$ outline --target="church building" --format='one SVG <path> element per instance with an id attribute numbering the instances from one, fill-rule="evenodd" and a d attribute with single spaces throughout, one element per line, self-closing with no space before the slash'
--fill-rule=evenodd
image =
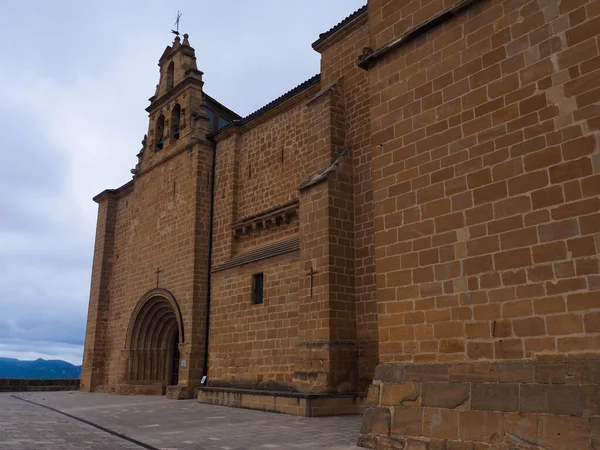
<path id="1" fill-rule="evenodd" d="M 359 446 L 382 449 L 479 449 L 600 448 L 600 4 L 600 0 L 373 0 L 318 37 L 311 47 L 321 55 L 321 72 L 244 118 L 208 94 L 187 34 L 176 37 L 159 58 L 160 80 L 147 108 L 150 123 L 130 182 L 94 197 L 99 206 L 81 386 L 82 391 L 163 395 L 174 399 L 197 398 L 199 402 L 308 416 L 364 413 Z"/>

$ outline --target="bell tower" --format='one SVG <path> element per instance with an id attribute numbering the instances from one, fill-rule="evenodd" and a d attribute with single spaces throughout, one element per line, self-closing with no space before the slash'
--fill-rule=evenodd
<path id="1" fill-rule="evenodd" d="M 160 73 L 158 84 L 147 108 L 149 122 L 135 168 L 131 170 L 134 179 L 115 189 L 107 189 L 93 198 L 99 205 L 81 388 L 86 391 L 107 391 L 125 394 L 166 394 L 170 398 L 191 398 L 207 371 L 208 296 L 210 283 L 210 257 L 215 165 L 215 143 L 206 136 L 240 117 L 203 92 L 203 73 L 197 69 L 195 53 L 185 33 L 180 39 L 178 33 L 171 45 L 167 46 L 158 62 Z"/>
<path id="2" fill-rule="evenodd" d="M 158 63 L 160 70 L 159 82 L 146 110 L 149 116 L 148 132 L 138 155 L 138 162 L 133 172 L 134 184 L 131 208 L 136 211 L 135 221 L 128 238 L 131 243 L 129 254 L 135 255 L 138 267 L 145 267 L 145 273 L 152 273 L 154 277 L 127 298 L 140 298 L 130 316 L 127 326 L 133 336 L 142 336 L 146 331 L 150 333 L 145 344 L 138 338 L 126 342 L 122 375 L 125 386 L 159 381 L 168 398 L 190 398 L 205 374 L 205 355 L 210 225 L 214 153 L 212 144 L 207 138 L 210 120 L 203 90 L 203 73 L 197 69 L 195 53 L 188 40 L 188 35 L 184 33 L 182 41 L 178 34 L 172 44 L 166 47 Z M 159 320 L 163 315 L 159 314 L 154 325 L 147 326 L 148 320 L 137 321 L 135 311 L 144 311 L 144 302 L 147 297 L 152 304 L 170 299 L 171 308 L 153 306 L 148 310 L 148 314 L 155 310 L 171 310 L 178 321 L 163 326 Z M 169 328 L 172 332 L 168 341 L 161 337 L 162 330 Z"/>
<path id="3" fill-rule="evenodd" d="M 147 134 L 142 142 L 143 147 L 138 155 L 138 163 L 133 171 L 134 176 L 154 165 L 174 150 L 191 143 L 190 138 L 195 135 L 204 137 L 209 131 L 208 126 L 208 118 L 203 100 L 203 73 L 197 69 L 195 53 L 194 48 L 190 47 L 188 34 L 183 34 L 183 40 L 177 35 L 171 45 L 166 47 L 158 63 L 160 70 L 160 77 L 154 95 L 149 98 L 150 104 L 146 109 L 149 114 L 149 126 Z"/>

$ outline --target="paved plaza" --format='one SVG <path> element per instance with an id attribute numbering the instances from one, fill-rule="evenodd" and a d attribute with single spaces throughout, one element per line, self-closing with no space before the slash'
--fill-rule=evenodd
<path id="1" fill-rule="evenodd" d="M 355 445 L 361 425 L 361 416 L 346 416 L 311 418 L 200 404 L 195 400 L 170 401 L 162 397 L 137 396 L 129 397 L 93 393 L 67 392 L 23 392 L 11 394 L 0 394 L 0 450 L 117 449 L 214 449 L 231 450 L 254 449 L 318 449 L 341 450 L 359 449 Z"/>

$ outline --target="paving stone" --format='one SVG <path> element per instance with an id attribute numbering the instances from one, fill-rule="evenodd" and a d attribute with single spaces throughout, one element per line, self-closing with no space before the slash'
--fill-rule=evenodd
<path id="1" fill-rule="evenodd" d="M 357 450 L 356 444 L 361 423 L 361 416 L 344 416 L 312 418 L 201 404 L 194 400 L 168 400 L 163 397 L 147 396 L 130 397 L 96 393 L 64 392 L 51 392 L 37 393 L 31 392 L 14 394 L 25 400 L 18 399 L 9 394 L 0 394 L 0 450 L 9 449 L 13 450 L 140 449 L 144 447 L 59 413 L 25 401 L 32 401 L 129 437 L 158 449 L 190 450 L 195 449 L 244 450 L 288 449 L 323 450 Z"/>

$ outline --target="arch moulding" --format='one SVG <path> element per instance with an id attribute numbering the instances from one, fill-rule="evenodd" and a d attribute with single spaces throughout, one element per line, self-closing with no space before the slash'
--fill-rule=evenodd
<path id="1" fill-rule="evenodd" d="M 143 314 L 148 304 L 159 299 L 168 304 L 169 304 L 175 316 L 177 325 L 179 340 L 179 344 L 184 344 L 184 327 L 180 308 L 174 295 L 166 289 L 160 288 L 155 288 L 145 293 L 137 303 L 132 312 L 129 320 L 125 344 L 125 350 L 130 350 L 136 331 L 136 325 L 138 325 L 140 314 Z"/>

